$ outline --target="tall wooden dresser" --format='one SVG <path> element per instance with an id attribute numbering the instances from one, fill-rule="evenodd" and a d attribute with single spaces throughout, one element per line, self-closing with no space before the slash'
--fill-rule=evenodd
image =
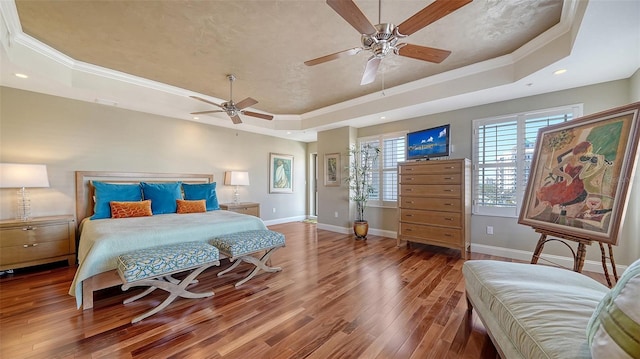
<path id="1" fill-rule="evenodd" d="M 466 259 L 470 241 L 471 195 L 471 164 L 469 159 L 458 159 L 454 160 L 439 160 L 399 163 L 398 168 L 398 196 L 399 218 L 397 241 L 399 247 L 404 241 L 420 243 L 457 249 L 461 250 L 461 258 Z"/>

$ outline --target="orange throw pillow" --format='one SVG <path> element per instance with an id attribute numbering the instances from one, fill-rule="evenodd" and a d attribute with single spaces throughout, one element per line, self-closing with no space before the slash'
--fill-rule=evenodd
<path id="1" fill-rule="evenodd" d="M 110 202 L 111 214 L 111 218 L 122 218 L 137 217 L 152 216 L 151 205 L 151 200 L 143 200 L 145 201 L 122 202 L 112 201 Z"/>
<path id="2" fill-rule="evenodd" d="M 192 213 L 199 213 L 206 212 L 206 200 L 176 200 L 177 206 L 177 213 L 181 214 Z"/>

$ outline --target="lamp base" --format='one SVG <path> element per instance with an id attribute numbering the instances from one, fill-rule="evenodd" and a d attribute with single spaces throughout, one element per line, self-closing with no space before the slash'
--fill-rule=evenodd
<path id="1" fill-rule="evenodd" d="M 18 190 L 17 209 L 16 219 L 26 222 L 31 220 L 31 213 L 30 198 L 28 190 L 23 187 Z"/>
<path id="2" fill-rule="evenodd" d="M 236 184 L 234 192 L 234 199 L 233 203 L 237 205 L 239 202 L 239 196 L 238 187 Z"/>

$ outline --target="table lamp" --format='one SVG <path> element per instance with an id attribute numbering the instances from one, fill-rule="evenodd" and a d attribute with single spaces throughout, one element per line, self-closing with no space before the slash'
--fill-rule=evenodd
<path id="1" fill-rule="evenodd" d="M 250 184 L 248 174 L 248 172 L 244 171 L 226 171 L 225 176 L 224 185 L 230 185 L 235 186 L 234 197 L 234 203 L 237 204 L 239 196 L 238 190 L 238 186 L 247 186 Z"/>
<path id="2" fill-rule="evenodd" d="M 49 187 L 46 165 L 34 164 L 26 164 L 0 163 L 0 188 L 18 188 L 18 209 L 17 218 L 23 221 L 29 221 L 31 217 L 30 197 L 27 188 L 38 188 Z"/>

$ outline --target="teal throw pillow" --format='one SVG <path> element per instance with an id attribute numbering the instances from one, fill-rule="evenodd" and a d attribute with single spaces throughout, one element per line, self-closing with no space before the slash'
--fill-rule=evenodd
<path id="1" fill-rule="evenodd" d="M 206 200 L 206 211 L 218 210 L 220 209 L 217 197 L 216 190 L 216 182 L 212 183 L 202 184 L 189 184 L 183 183 L 182 186 L 185 198 L 185 200 Z"/>
<path id="2" fill-rule="evenodd" d="M 111 218 L 111 214 L 110 201 L 142 201 L 142 194 L 140 184 L 114 184 L 96 181 L 92 181 L 92 184 L 95 190 L 94 195 L 95 204 L 94 207 L 94 213 L 90 218 L 91 220 L 98 219 Z"/>
<path id="3" fill-rule="evenodd" d="M 141 182 L 143 197 L 146 200 L 151 200 L 151 208 L 154 215 L 159 214 L 176 213 L 177 206 L 175 200 L 182 199 L 181 186 L 181 182 L 161 183 L 155 183 Z"/>

